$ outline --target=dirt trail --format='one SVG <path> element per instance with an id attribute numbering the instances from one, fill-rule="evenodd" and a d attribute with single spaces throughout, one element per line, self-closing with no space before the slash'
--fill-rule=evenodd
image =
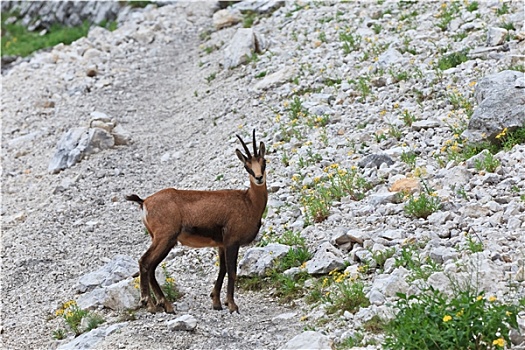
<path id="1" fill-rule="evenodd" d="M 73 290 L 79 277 L 98 268 L 117 254 L 126 254 L 138 259 L 149 245 L 149 238 L 142 233 L 137 210 L 122 197 L 129 192 L 145 196 L 165 187 L 198 188 L 243 187 L 247 178 L 234 154 L 237 144 L 230 143 L 236 133 L 255 127 L 260 130 L 262 123 L 252 106 L 235 106 L 241 115 L 247 115 L 242 121 L 220 117 L 228 105 L 248 92 L 226 73 L 209 85 L 204 78 L 218 67 L 199 68 L 198 27 L 210 25 L 210 8 L 202 3 L 179 7 L 180 30 L 169 44 L 155 42 L 111 63 L 115 78 L 113 87 L 58 100 L 53 109 L 38 107 L 39 101 L 53 94 L 46 90 L 46 77 L 37 75 L 22 81 L 12 76 L 3 77 L 2 222 L 2 345 L 7 349 L 55 347 L 52 332 L 60 323 L 52 317 L 59 304 L 74 297 Z M 182 302 L 198 320 L 198 330 L 193 333 L 169 332 L 163 322 L 177 316 L 141 312 L 123 329 L 107 338 L 100 348 L 208 348 L 212 347 L 245 348 L 264 347 L 285 341 L 295 335 L 300 326 L 299 321 L 275 325 L 271 321 L 274 316 L 289 311 L 274 301 L 242 291 L 236 295 L 241 315 L 212 311 L 209 294 L 218 269 L 214 266 L 215 252 L 210 249 L 194 251 L 178 247 L 181 269 L 175 276 L 185 294 Z M 115 118 L 132 134 L 133 144 L 96 154 L 57 175 L 47 174 L 47 165 L 57 141 L 65 130 L 88 123 L 92 111 L 101 111 Z M 4 145 L 21 130 L 42 131 L 25 155 Z M 55 190 L 64 179 L 74 179 L 73 185 L 63 191 Z M 165 162 L 160 160 L 165 153 L 178 154 Z M 115 319 L 119 315 L 110 313 L 107 317 Z M 239 132 L 238 127 L 241 123 L 247 126 Z M 221 174 L 225 181 L 214 181 Z"/>

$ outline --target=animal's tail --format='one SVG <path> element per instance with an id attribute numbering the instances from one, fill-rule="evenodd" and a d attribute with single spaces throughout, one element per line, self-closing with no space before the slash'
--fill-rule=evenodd
<path id="1" fill-rule="evenodd" d="M 137 202 L 140 206 L 142 208 L 144 202 L 145 201 L 138 196 L 139 195 L 133 194 L 131 195 L 126 195 L 125 197 L 127 200 Z"/>

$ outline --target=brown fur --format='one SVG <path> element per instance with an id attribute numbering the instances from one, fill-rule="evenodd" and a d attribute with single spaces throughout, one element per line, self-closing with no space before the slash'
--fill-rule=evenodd
<path id="1" fill-rule="evenodd" d="M 209 247 L 217 247 L 220 261 L 218 278 L 211 294 L 214 309 L 221 310 L 220 293 L 224 277 L 228 272 L 227 303 L 230 312 L 239 311 L 234 301 L 234 285 L 236 277 L 237 260 L 239 247 L 253 241 L 259 231 L 262 216 L 266 206 L 268 196 L 266 184 L 265 165 L 265 145 L 261 142 L 257 153 L 254 129 L 253 136 L 254 157 L 251 155 L 244 142 L 239 138 L 247 155 L 236 149 L 236 153 L 250 175 L 250 188 L 246 190 L 230 190 L 208 191 L 180 190 L 169 188 L 160 191 L 143 200 L 136 195 L 126 196 L 127 200 L 138 202 L 143 210 L 143 221 L 152 238 L 152 244 L 139 261 L 141 305 L 147 305 L 149 310 L 154 312 L 160 307 L 171 314 L 174 310 L 171 303 L 167 301 L 155 277 L 155 269 L 177 242 L 194 248 Z M 150 297 L 150 287 L 155 297 L 156 305 Z"/>

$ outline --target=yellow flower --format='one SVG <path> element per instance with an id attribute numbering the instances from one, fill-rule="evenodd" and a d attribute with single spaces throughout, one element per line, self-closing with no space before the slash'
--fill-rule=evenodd
<path id="1" fill-rule="evenodd" d="M 512 312 L 508 311 L 507 310 L 505 314 L 507 315 L 505 316 L 511 316 L 512 314 Z"/>
<path id="2" fill-rule="evenodd" d="M 305 315 L 301 317 L 300 320 L 301 322 L 307 320 L 308 318 L 309 317 Z"/>
<path id="3" fill-rule="evenodd" d="M 167 284 L 171 284 L 175 282 L 174 278 L 170 277 L 167 277 L 165 280 L 165 281 Z"/>
<path id="4" fill-rule="evenodd" d="M 68 301 L 63 304 L 63 309 L 67 309 L 71 307 L 72 306 L 76 306 L 76 301 L 72 300 Z"/>
<path id="5" fill-rule="evenodd" d="M 460 311 L 456 313 L 457 318 L 458 317 L 461 317 L 464 313 L 464 309 L 461 309 Z"/>
<path id="6" fill-rule="evenodd" d="M 323 280 L 322 284 L 322 288 L 326 287 L 327 286 L 329 281 L 328 278 L 325 277 Z"/>
<path id="7" fill-rule="evenodd" d="M 64 313 L 64 309 L 60 308 L 61 309 L 56 310 L 55 315 L 58 316 L 62 316 Z"/>
<path id="8" fill-rule="evenodd" d="M 476 85 L 476 81 L 471 81 L 469 84 L 470 87 L 474 87 L 472 86 Z"/>
<path id="9" fill-rule="evenodd" d="M 394 109 L 395 108 L 399 108 L 399 102 L 398 104 L 397 102 L 393 104 Z"/>
<path id="10" fill-rule="evenodd" d="M 300 267 L 301 268 L 303 269 L 306 268 L 306 262 L 303 262 Z"/>
<path id="11" fill-rule="evenodd" d="M 497 346 L 500 347 L 504 347 L 506 343 L 504 338 L 499 337 L 501 338 L 495 339 L 492 343 L 492 344 Z"/>
<path id="12" fill-rule="evenodd" d="M 461 150 L 460 149 L 458 145 L 454 145 L 450 147 L 450 150 L 455 153 L 457 153 Z"/>
<path id="13" fill-rule="evenodd" d="M 494 137 L 497 139 L 499 139 L 506 135 L 508 129 L 506 128 L 504 128 L 499 134 Z"/>
<path id="14" fill-rule="evenodd" d="M 452 318 L 450 315 L 445 315 L 443 318 L 443 322 L 448 322 L 453 319 Z"/>
<path id="15" fill-rule="evenodd" d="M 495 296 L 490 296 L 488 300 L 491 302 L 493 302 L 497 300 L 497 297 Z"/>
<path id="16" fill-rule="evenodd" d="M 387 112 L 387 111 L 383 109 L 380 113 L 381 116 L 384 116 Z"/>
<path id="17" fill-rule="evenodd" d="M 482 300 L 484 298 L 482 297 L 484 296 L 480 295 L 475 299 L 478 301 Z"/>

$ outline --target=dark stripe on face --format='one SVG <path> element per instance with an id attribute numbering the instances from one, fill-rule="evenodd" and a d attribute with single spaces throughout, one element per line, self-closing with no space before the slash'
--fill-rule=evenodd
<path id="1" fill-rule="evenodd" d="M 245 168 L 250 175 L 254 177 L 255 177 L 255 175 L 253 171 L 253 170 L 246 166 L 245 167 Z"/>

